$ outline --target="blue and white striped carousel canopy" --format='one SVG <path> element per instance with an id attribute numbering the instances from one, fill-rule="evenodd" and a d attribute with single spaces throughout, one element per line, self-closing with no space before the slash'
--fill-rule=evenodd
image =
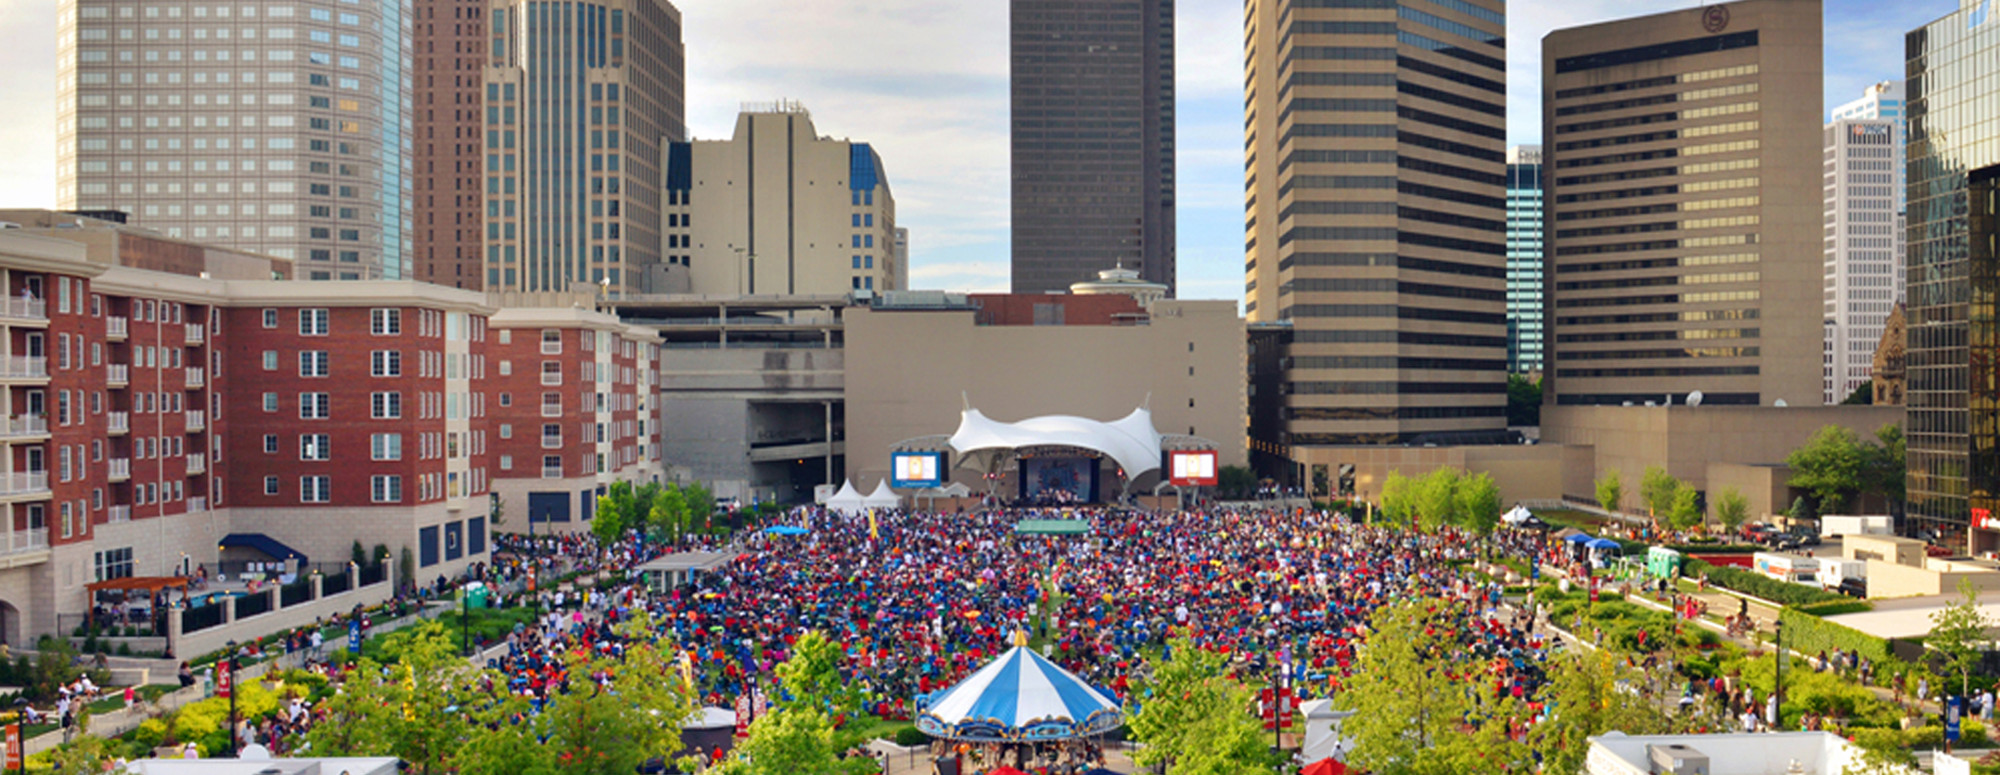
<path id="1" fill-rule="evenodd" d="M 1026 647 L 1017 646 L 953 687 L 931 694 L 917 721 L 918 729 L 933 737 L 957 740 L 1007 742 L 1068 739 L 1106 733 L 1123 723 L 1121 707 L 1114 693 L 1092 686 Z"/>

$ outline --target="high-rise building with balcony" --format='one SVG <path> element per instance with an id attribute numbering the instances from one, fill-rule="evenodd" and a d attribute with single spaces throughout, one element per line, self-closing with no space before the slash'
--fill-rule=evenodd
<path id="1" fill-rule="evenodd" d="M 1504 436 L 1507 374 L 1506 298 L 1505 11 L 1494 0 L 1392 0 L 1330 4 L 1293 0 L 1256 0 L 1246 4 L 1246 307 L 1252 324 L 1290 321 L 1281 385 L 1286 444 L 1295 446 L 1495 441 Z"/>
<path id="2" fill-rule="evenodd" d="M 152 5 L 95 0 L 63 0 L 59 5 L 58 205 L 62 210 L 125 211 L 134 223 L 178 237 L 293 259 L 301 280 L 402 278 L 409 268 L 411 236 L 409 137 L 409 8 L 405 0 L 358 4 L 331 0 L 280 4 Z"/>
<path id="3" fill-rule="evenodd" d="M 1064 292 L 1072 283 L 1094 279 L 1099 270 L 1119 264 L 1138 271 L 1145 280 L 1176 287 L 1174 37 L 1174 0 L 1011 0 L 1010 56 L 1012 188 L 1012 289 L 1018 293 Z"/>
<path id="4" fill-rule="evenodd" d="M 1541 147 L 1537 146 L 1517 146 L 1508 149 L 1507 168 L 1506 297 L 1509 369 L 1516 373 L 1537 373 L 1541 371 L 1544 346 L 1544 251 Z"/>
<path id="5" fill-rule="evenodd" d="M 1977 554 L 2000 548 L 2000 420 L 2000 274 L 2000 128 L 1992 121 L 1995 90 L 1990 64 L 2000 53 L 2000 21 L 1985 2 L 1967 2 L 1960 9 L 1906 35 L 1910 135 L 1908 139 L 1906 425 L 1908 479 L 1907 527 L 1912 534 L 1930 535 Z"/>
<path id="6" fill-rule="evenodd" d="M 648 279 L 662 264 L 664 144 L 686 139 L 684 69 L 680 11 L 665 0 L 596 0 L 559 4 L 519 0 L 496 0 L 487 7 L 487 59 L 484 72 L 485 208 L 484 262 L 488 291 L 564 292 L 581 283 L 629 291 L 649 291 Z"/>
<path id="7" fill-rule="evenodd" d="M 1543 39 L 1543 118 L 1550 333 L 1545 400 L 1566 406 L 1677 401 L 1698 390 L 1708 404 L 1818 405 L 1823 394 L 1821 272 L 1823 263 L 1820 116 L 1817 100 L 1796 98 L 1821 93 L 1821 3 L 1817 0 L 1745 0 L 1558 30 Z"/>

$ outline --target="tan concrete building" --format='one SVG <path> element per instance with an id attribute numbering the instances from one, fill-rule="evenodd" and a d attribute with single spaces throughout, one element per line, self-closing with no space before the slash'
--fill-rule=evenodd
<path id="1" fill-rule="evenodd" d="M 1527 501 L 1550 501 L 1562 499 L 1567 492 L 1589 492 L 1594 452 L 1589 446 L 1542 445 L 1420 446 L 1357 446 L 1297 448 L 1293 458 L 1304 467 L 1308 490 L 1316 495 L 1349 492 L 1365 500 L 1378 503 L 1384 481 L 1391 472 L 1418 478 L 1442 467 L 1492 475 L 1504 505 Z"/>
<path id="2" fill-rule="evenodd" d="M 1822 78 L 1822 25 L 1820 0 L 1745 0 L 1554 31 L 1543 40 L 1543 111 L 1551 340 L 1546 401 L 1566 406 L 1676 401 L 1699 389 L 1709 405 L 1820 405 L 1822 390 L 1822 195 L 1820 101 Z"/>
<path id="3" fill-rule="evenodd" d="M 221 280 L 252 280 L 293 279 L 294 262 L 272 256 L 171 237 L 161 232 L 98 217 L 47 210 L 0 210 L 0 221 L 8 231 L 84 244 L 86 262 Z"/>
<path id="4" fill-rule="evenodd" d="M 666 197 L 662 224 L 668 273 L 683 272 L 690 278 L 681 292 L 712 295 L 837 294 L 858 290 L 883 291 L 907 288 L 906 251 L 900 250 L 894 201 L 880 156 L 866 143 L 819 136 L 808 111 L 798 103 L 744 106 L 730 139 L 675 143 L 668 146 Z"/>
<path id="5" fill-rule="evenodd" d="M 867 487 L 888 474 L 890 447 L 903 439 L 953 433 L 967 403 L 996 421 L 1013 422 L 1042 415 L 1063 414 L 1110 422 L 1148 405 L 1159 433 L 1201 436 L 1216 443 L 1220 466 L 1246 464 L 1244 368 L 1246 333 L 1232 301 L 1160 301 L 1143 311 L 1125 296 L 1005 295 L 938 295 L 950 303 L 898 306 L 895 293 L 870 308 L 852 307 L 845 311 L 846 476 Z M 972 472 L 961 469 L 958 480 L 979 488 Z"/>
<path id="6" fill-rule="evenodd" d="M 1495 443 L 1506 435 L 1504 6 L 1495 0 L 1399 0 L 1376 3 L 1315 3 L 1292 0 L 1253 0 L 1245 4 L 1246 306 L 1251 324 L 1291 322 L 1281 378 L 1283 443 L 1292 447 L 1416 443 Z"/>

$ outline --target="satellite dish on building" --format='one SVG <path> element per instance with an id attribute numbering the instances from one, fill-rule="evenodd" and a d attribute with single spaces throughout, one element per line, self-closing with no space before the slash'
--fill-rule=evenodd
<path id="1" fill-rule="evenodd" d="M 1776 407 L 1787 407 L 1788 403 L 1784 399 L 1780 398 L 1775 400 L 1773 405 Z"/>
<path id="2" fill-rule="evenodd" d="M 1701 391 L 1697 390 L 1688 394 L 1685 402 L 1687 406 L 1699 406 L 1705 396 Z"/>

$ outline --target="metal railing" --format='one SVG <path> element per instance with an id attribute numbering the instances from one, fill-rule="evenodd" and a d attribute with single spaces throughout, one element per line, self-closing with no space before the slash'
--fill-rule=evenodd
<path id="1" fill-rule="evenodd" d="M 107 508 L 107 520 L 112 523 L 117 523 L 130 521 L 133 508 L 129 505 L 112 505 Z"/>
<path id="2" fill-rule="evenodd" d="M 108 338 L 125 338 L 129 336 L 129 318 L 122 316 L 110 316 L 106 318 L 107 324 L 106 333 Z"/>
<path id="3" fill-rule="evenodd" d="M 118 411 L 107 412 L 107 430 L 111 433 L 128 433 L 130 428 L 130 412 Z"/>
<path id="4" fill-rule="evenodd" d="M 11 437 L 22 437 L 46 435 L 49 433 L 46 418 L 37 416 L 19 416 L 7 420 L 4 424 L 0 424 L 0 436 Z"/>
<path id="5" fill-rule="evenodd" d="M 546 436 L 542 436 L 541 445 L 542 449 L 560 449 L 563 445 L 563 440 L 561 436 Z"/>
<path id="6" fill-rule="evenodd" d="M 563 383 L 562 374 L 559 372 L 542 372 L 540 375 L 540 384 L 544 386 L 559 386 Z"/>
<path id="7" fill-rule="evenodd" d="M 187 411 L 185 414 L 185 424 L 186 428 L 189 432 L 204 430 L 206 427 L 206 413 L 203 411 Z"/>
<path id="8" fill-rule="evenodd" d="M 547 479 L 558 479 L 563 477 L 562 467 L 545 467 L 542 470 L 542 478 Z"/>
<path id="9" fill-rule="evenodd" d="M 113 385 L 120 385 L 129 384 L 130 378 L 130 366 L 126 364 L 109 364 L 107 368 L 107 383 Z"/>
<path id="10" fill-rule="evenodd" d="M 329 596 L 346 592 L 350 587 L 350 577 L 343 568 L 340 572 L 323 574 L 321 578 L 322 596 Z"/>
<path id="11" fill-rule="evenodd" d="M 15 356 L 9 356 L 0 360 L 0 377 L 15 378 L 44 378 L 48 377 L 47 366 L 47 359 L 43 357 Z"/>
<path id="12" fill-rule="evenodd" d="M 273 597 L 269 589 L 237 597 L 235 601 L 235 619 L 239 620 L 269 612 L 273 607 Z"/>
<path id="13" fill-rule="evenodd" d="M 7 298 L 0 305 L 0 317 L 15 319 L 37 320 L 46 321 L 48 317 L 46 309 L 47 302 L 39 299 L 23 298 Z"/>
<path id="14" fill-rule="evenodd" d="M 186 473 L 190 475 L 205 473 L 207 468 L 206 463 L 206 456 L 200 453 L 186 455 Z"/>
<path id="15" fill-rule="evenodd" d="M 187 499 L 187 510 L 189 513 L 200 512 L 205 512 L 209 510 L 206 497 L 192 497 Z"/>
<path id="16" fill-rule="evenodd" d="M 224 623 L 224 606 L 220 603 L 209 603 L 211 604 L 190 607 L 182 611 L 182 633 L 186 634 L 219 626 Z"/>
<path id="17" fill-rule="evenodd" d="M 11 495 L 44 492 L 49 491 L 48 475 L 47 471 L 0 473 L 0 495 Z"/>
<path id="18" fill-rule="evenodd" d="M 188 368 L 186 371 L 186 387 L 202 387 L 205 383 L 205 373 L 203 369 L 195 368 Z"/>
<path id="19" fill-rule="evenodd" d="M 541 416 L 546 418 L 562 416 L 562 406 L 559 404 L 543 404 L 541 407 Z"/>
<path id="20" fill-rule="evenodd" d="M 12 531 L 8 534 L 8 541 L 5 547 L 6 554 L 14 554 L 47 550 L 49 546 L 48 531 L 46 527 L 39 527 Z"/>
<path id="21" fill-rule="evenodd" d="M 107 475 L 109 479 L 114 480 L 129 479 L 131 475 L 131 460 L 127 458 L 109 458 L 107 462 Z"/>
<path id="22" fill-rule="evenodd" d="M 185 343 L 191 345 L 200 344 L 205 341 L 205 327 L 197 324 L 189 324 L 185 326 Z"/>

